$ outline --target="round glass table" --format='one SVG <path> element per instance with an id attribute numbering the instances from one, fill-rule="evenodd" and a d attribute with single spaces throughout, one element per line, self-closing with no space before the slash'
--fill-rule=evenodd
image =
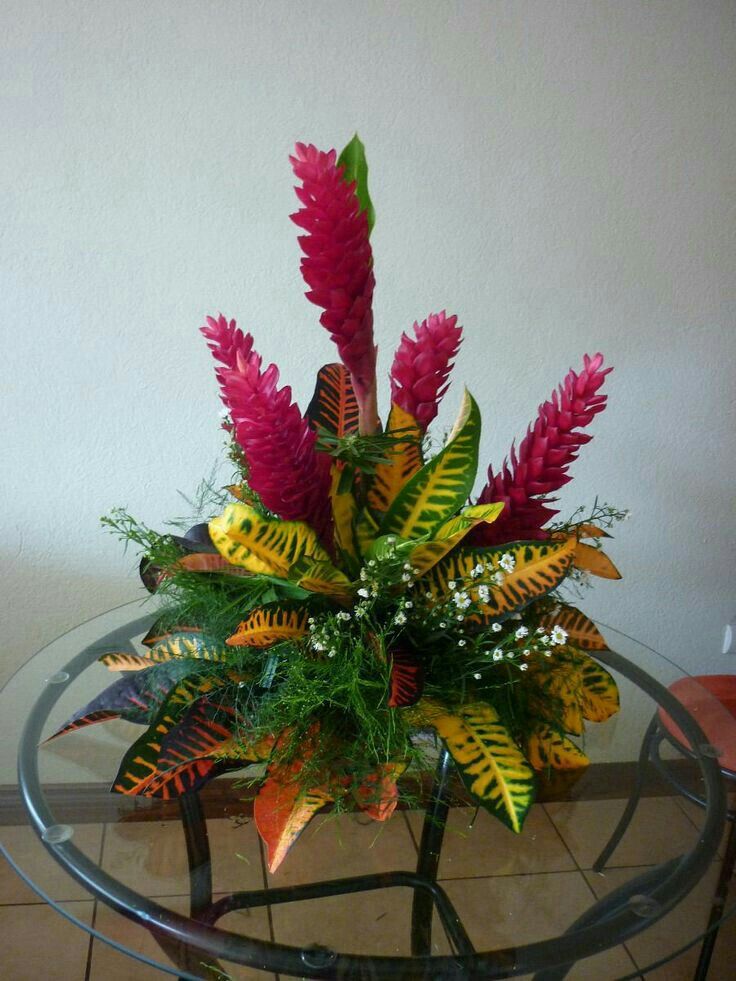
<path id="1" fill-rule="evenodd" d="M 44 740 L 111 681 L 98 657 L 109 651 L 143 652 L 140 642 L 156 615 L 134 602 L 87 621 L 50 643 L 13 676 L 0 694 L 6 790 L 17 786 L 16 819 L 0 828 L 3 851 L 11 866 L 44 901 L 95 938 L 95 950 L 116 950 L 163 973 L 188 979 L 287 976 L 318 978 L 496 978 L 529 975 L 543 981 L 566 977 L 606 979 L 638 978 L 675 959 L 685 972 L 661 977 L 690 977 L 705 932 L 732 936 L 733 899 L 708 916 L 724 848 L 727 806 L 722 770 L 727 746 L 736 747 L 736 719 L 703 687 L 690 712 L 667 690 L 687 677 L 673 662 L 620 632 L 599 624 L 611 649 L 593 655 L 617 678 L 622 711 L 607 723 L 587 725 L 584 748 L 592 763 L 585 770 L 540 777 L 537 800 L 518 837 L 484 812 L 470 808 L 453 776 L 451 760 L 440 750 L 436 773 L 423 781 L 424 810 L 400 810 L 382 825 L 359 815 L 318 815 L 274 876 L 267 873 L 252 818 L 253 789 L 243 772 L 226 772 L 199 792 L 174 801 L 122 797 L 109 791 L 121 757 L 141 728 L 115 718 L 44 745 Z M 20 825 L 29 825 L 56 864 L 33 862 Z M 76 914 L 69 887 L 95 903 L 91 915 Z M 708 717 L 710 742 L 698 723 Z M 132 959 L 129 977 L 143 975 Z M 718 744 L 712 743 L 713 718 L 717 721 Z"/>

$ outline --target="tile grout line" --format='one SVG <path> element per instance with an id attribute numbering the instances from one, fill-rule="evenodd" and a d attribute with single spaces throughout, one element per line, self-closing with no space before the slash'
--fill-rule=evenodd
<path id="1" fill-rule="evenodd" d="M 264 844 L 259 834 L 257 832 L 257 839 L 261 864 L 262 878 L 264 889 L 269 889 L 268 876 L 266 868 L 266 858 Z M 272 943 L 276 942 L 271 905 L 269 903 L 266 907 L 267 917 L 269 929 L 270 939 Z M 279 975 L 273 973 L 273 977 L 278 981 Z"/>
<path id="2" fill-rule="evenodd" d="M 95 938 L 91 932 L 89 938 L 86 964 L 84 976 L 84 981 L 90 981 L 91 968 Z M 98 868 L 102 866 L 103 855 L 106 836 L 107 824 L 103 822 L 101 831 L 100 846 L 98 856 Z M 94 899 L 91 923 L 91 929 L 94 930 L 96 926 L 98 900 Z"/>
<path id="3" fill-rule="evenodd" d="M 573 862 L 578 872 L 581 876 L 593 899 L 597 902 L 598 898 L 589 882 L 584 870 L 580 866 L 572 850 L 568 845 L 552 816 L 548 812 L 545 804 L 542 805 L 544 813 Z M 640 969 L 639 965 L 629 948 L 625 943 L 621 944 L 636 970 Z M 650 866 L 642 866 L 646 868 Z"/>

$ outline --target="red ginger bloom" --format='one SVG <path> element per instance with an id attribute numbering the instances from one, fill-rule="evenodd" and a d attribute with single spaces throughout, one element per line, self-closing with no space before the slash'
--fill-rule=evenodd
<path id="1" fill-rule="evenodd" d="M 200 328 L 215 358 L 223 364 L 216 371 L 224 402 L 230 412 L 235 438 L 244 451 L 248 467 L 248 482 L 267 508 L 285 519 L 305 521 L 321 535 L 326 537 L 330 521 L 330 458 L 315 450 L 316 436 L 292 399 L 289 385 L 278 390 L 279 370 L 273 363 L 262 371 L 262 359 L 253 349 L 253 337 L 237 329 L 234 319 L 229 322 L 221 315 L 218 320 L 208 317 L 206 326 Z"/>
<path id="2" fill-rule="evenodd" d="M 425 430 L 437 414 L 439 404 L 449 385 L 447 380 L 461 342 L 462 328 L 457 326 L 457 316 L 447 317 L 443 310 L 440 314 L 431 314 L 420 326 L 415 322 L 413 326 L 416 340 L 403 333 L 391 370 L 391 393 L 392 401 L 411 414 Z"/>
<path id="3" fill-rule="evenodd" d="M 296 143 L 295 154 L 289 158 L 295 175 L 303 183 L 294 189 L 303 207 L 290 218 L 308 233 L 297 237 L 305 257 L 301 260 L 301 271 L 309 290 L 306 295 L 309 300 L 324 310 L 319 321 L 328 330 L 351 377 L 359 406 L 362 432 L 374 432 L 378 425 L 376 405 L 376 349 L 373 338 L 372 296 L 375 284 L 367 214 L 361 210 L 354 185 L 343 181 L 343 168 L 336 165 L 336 151 L 322 152 L 312 145 Z"/>
<path id="4" fill-rule="evenodd" d="M 490 545 L 511 541 L 546 539 L 543 527 L 558 511 L 546 506 L 556 499 L 545 496 L 562 487 L 572 479 L 567 473 L 567 467 L 576 459 L 580 447 L 591 440 L 592 436 L 581 432 L 606 405 L 607 396 L 597 394 L 611 368 L 602 369 L 603 356 L 599 353 L 592 357 L 584 355 L 584 369 L 579 375 L 571 370 L 550 400 L 541 405 L 534 425 L 529 427 L 517 453 L 513 445 L 510 454 L 511 466 L 505 461 L 501 472 L 495 475 L 489 466 L 488 482 L 479 496 L 478 503 L 504 502 L 506 506 L 499 518 L 491 525 L 487 525 L 472 534 L 475 542 Z"/>

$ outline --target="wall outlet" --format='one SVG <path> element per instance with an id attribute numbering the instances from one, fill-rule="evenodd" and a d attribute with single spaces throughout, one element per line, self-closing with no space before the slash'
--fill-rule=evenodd
<path id="1" fill-rule="evenodd" d="M 722 648 L 722 654 L 736 654 L 736 624 L 727 624 L 725 627 Z"/>

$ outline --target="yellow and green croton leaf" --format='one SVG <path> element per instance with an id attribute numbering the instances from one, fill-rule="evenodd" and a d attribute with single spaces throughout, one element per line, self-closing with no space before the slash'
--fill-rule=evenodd
<path id="1" fill-rule="evenodd" d="M 520 832 L 526 815 L 533 802 L 535 787 L 533 770 L 493 707 L 485 703 L 473 703 L 450 709 L 433 700 L 423 699 L 411 711 L 412 724 L 428 725 L 434 728 L 452 756 L 462 781 L 475 799 L 516 833 Z"/>
<path id="2" fill-rule="evenodd" d="M 309 612 L 307 608 L 289 605 L 272 604 L 264 607 L 259 607 L 249 613 L 246 619 L 240 623 L 235 633 L 228 637 L 226 643 L 232 646 L 246 646 L 266 648 L 280 642 L 298 639 L 307 635 L 308 631 L 307 623 Z"/>
<path id="3" fill-rule="evenodd" d="M 150 662 L 162 662 L 174 659 L 188 659 L 221 662 L 227 660 L 228 656 L 226 648 L 198 633 L 175 633 L 167 636 L 150 647 L 146 657 Z"/>
<path id="4" fill-rule="evenodd" d="M 458 420 L 452 435 L 447 444 L 434 458 L 408 480 L 385 514 L 380 524 L 380 535 L 395 535 L 406 540 L 432 537 L 435 532 L 463 506 L 471 492 L 477 469 L 481 420 L 478 405 L 466 390 Z"/>
<path id="5" fill-rule="evenodd" d="M 577 745 L 562 732 L 555 728 L 543 722 L 539 722 L 534 727 L 527 741 L 526 748 L 526 755 L 529 762 L 535 770 L 542 771 L 549 768 L 557 770 L 573 770 L 585 767 L 590 763 L 588 758 Z"/>
<path id="6" fill-rule="evenodd" d="M 503 572 L 503 582 L 489 589 L 487 601 L 479 601 L 483 614 L 490 618 L 504 616 L 522 609 L 535 600 L 559 586 L 570 571 L 577 542 L 573 538 L 560 542 L 533 542 L 513 543 L 491 548 L 456 549 L 432 568 L 423 580 L 423 587 L 431 590 L 441 599 L 451 595 L 454 590 L 450 583 L 463 583 L 466 589 L 472 582 L 471 572 L 479 565 L 488 567 L 490 571 Z M 513 571 L 504 571 L 501 562 L 504 556 L 509 556 L 507 569 L 513 564 Z"/>
<path id="7" fill-rule="evenodd" d="M 323 594 L 340 603 L 348 603 L 352 597 L 353 591 L 349 579 L 329 561 L 315 560 L 305 556 L 294 563 L 289 571 L 289 579 L 296 585 L 309 592 Z"/>
<path id="8" fill-rule="evenodd" d="M 121 671 L 136 671 L 143 670 L 151 666 L 151 660 L 146 657 L 125 652 L 110 652 L 101 656 L 98 661 L 106 666 L 109 670 L 114 672 Z"/>
<path id="9" fill-rule="evenodd" d="M 253 508 L 245 504 L 236 503 L 227 506 L 221 515 L 209 522 L 209 530 L 212 541 L 221 556 L 234 565 L 242 567 L 253 573 L 287 578 L 291 567 L 300 559 L 307 557 L 317 561 L 329 563 L 330 557 L 319 541 L 315 532 L 302 521 L 285 521 L 275 518 L 263 517 Z"/>
<path id="10" fill-rule="evenodd" d="M 346 489 L 341 486 L 342 469 L 341 464 L 336 461 L 331 467 L 331 500 L 334 528 L 334 540 L 337 551 L 345 557 L 347 563 L 351 563 L 358 559 L 358 548 L 355 536 L 354 525 L 358 509 L 354 494 L 351 488 Z"/>
<path id="11" fill-rule="evenodd" d="M 592 658 L 580 652 L 576 652 L 575 657 L 581 680 L 581 694 L 582 710 L 584 718 L 593 722 L 603 722 L 618 712 L 620 707 L 619 693 L 615 680 L 608 671 Z"/>
<path id="12" fill-rule="evenodd" d="M 377 465 L 368 490 L 367 503 L 373 513 L 379 515 L 386 512 L 410 478 L 422 468 L 421 447 L 423 432 L 416 420 L 400 406 L 392 404 L 387 424 L 386 434 L 392 436 L 396 440 L 386 452 L 386 462 Z"/>
<path id="13" fill-rule="evenodd" d="M 409 553 L 408 560 L 418 576 L 423 575 L 460 543 L 471 530 L 481 523 L 491 523 L 497 519 L 503 510 L 505 504 L 501 502 L 487 505 L 477 505 L 466 507 L 457 515 L 445 521 L 433 535 L 432 540 L 417 544 Z"/>

